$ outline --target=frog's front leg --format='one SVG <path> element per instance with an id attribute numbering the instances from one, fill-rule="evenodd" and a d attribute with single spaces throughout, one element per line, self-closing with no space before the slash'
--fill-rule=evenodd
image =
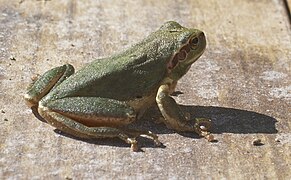
<path id="1" fill-rule="evenodd" d="M 133 151 L 137 151 L 138 149 L 136 137 L 144 135 L 152 138 L 157 145 L 161 144 L 159 143 L 158 136 L 149 131 L 130 130 L 123 127 L 135 120 L 136 114 L 134 110 L 124 102 L 112 99 L 96 97 L 69 97 L 61 99 L 45 102 L 41 101 L 38 110 L 41 116 L 47 120 L 49 124 L 66 133 L 83 138 L 102 138 L 117 137 L 130 144 Z"/>
<path id="2" fill-rule="evenodd" d="M 27 89 L 27 92 L 24 96 L 26 102 L 29 107 L 37 106 L 39 101 L 49 92 L 58 85 L 62 82 L 68 77 L 72 75 L 74 73 L 74 69 L 72 65 L 68 64 L 65 64 L 65 65 L 54 68 L 50 70 L 49 70 L 45 73 L 39 78 Z"/>
<path id="3" fill-rule="evenodd" d="M 164 121 L 167 126 L 177 131 L 193 131 L 202 136 L 203 136 L 210 141 L 213 141 L 213 136 L 208 132 L 211 125 L 210 120 L 203 118 L 196 118 L 195 121 L 191 121 L 186 119 L 185 115 L 171 96 L 170 98 L 170 93 L 172 93 L 173 89 L 171 83 L 167 84 L 163 84 L 159 87 L 158 92 L 156 97 L 156 101 L 161 112 L 165 120 Z"/>

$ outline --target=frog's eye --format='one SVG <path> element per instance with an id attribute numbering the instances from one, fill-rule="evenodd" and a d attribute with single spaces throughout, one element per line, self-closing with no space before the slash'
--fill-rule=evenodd
<path id="1" fill-rule="evenodd" d="M 190 41 L 190 46 L 192 50 L 193 48 L 193 50 L 197 48 L 199 41 L 198 37 L 193 37 Z"/>
<path id="2" fill-rule="evenodd" d="M 185 50 L 181 50 L 177 55 L 178 60 L 181 61 L 185 60 L 187 56 L 187 52 Z"/>

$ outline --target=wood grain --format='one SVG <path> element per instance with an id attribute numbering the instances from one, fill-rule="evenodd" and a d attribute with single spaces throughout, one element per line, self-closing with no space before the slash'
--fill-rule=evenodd
<path id="1" fill-rule="evenodd" d="M 229 0 L 217 1 L 213 0 L 157 1 L 151 0 L 129 1 L 110 0 L 106 1 L 49 0 L 22 0 L 16 1 L 0 0 L 0 179 L 117 179 L 156 179 L 291 179 L 291 109 L 291 70 L 291 40 L 290 23 L 282 0 L 243 1 Z M 208 45 L 205 54 L 192 67 L 189 72 L 178 84 L 177 91 L 183 92 L 176 99 L 184 110 L 190 113 L 191 118 L 198 117 L 211 118 L 214 124 L 213 131 L 218 143 L 210 143 L 190 133 L 182 134 L 167 129 L 164 125 L 155 123 L 150 112 L 141 120 L 135 124 L 141 128 L 150 130 L 158 134 L 165 147 L 155 148 L 150 140 L 139 138 L 143 152 L 135 153 L 131 152 L 127 144 L 115 139 L 92 141 L 83 141 L 59 133 L 50 126 L 38 120 L 25 105 L 22 96 L 25 92 L 25 88 L 31 81 L 32 76 L 43 73 L 50 68 L 67 63 L 73 64 L 77 69 L 97 58 L 107 56 L 127 48 L 156 29 L 167 20 L 174 20 L 187 27 L 193 27 L 203 30 L 207 37 Z M 255 139 L 260 139 L 264 145 L 258 146 L 252 145 Z"/>

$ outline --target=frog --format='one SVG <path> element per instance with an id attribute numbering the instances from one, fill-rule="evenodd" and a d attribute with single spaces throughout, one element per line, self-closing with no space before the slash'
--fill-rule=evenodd
<path id="1" fill-rule="evenodd" d="M 186 113 L 182 111 L 180 107 L 171 95 L 174 93 L 178 80 L 188 72 L 192 64 L 202 55 L 206 48 L 206 37 L 203 31 L 193 28 L 187 28 L 174 21 L 169 21 L 164 23 L 161 27 L 147 36 L 146 38 L 124 50 L 106 58 L 100 58 L 91 62 L 76 72 L 74 68 L 71 64 L 66 64 L 51 69 L 46 72 L 30 85 L 25 93 L 24 98 L 28 106 L 33 109 L 49 124 L 62 132 L 76 137 L 88 139 L 103 138 L 119 138 L 130 145 L 133 151 L 139 151 L 137 137 L 141 136 L 150 138 L 159 147 L 162 143 L 158 140 L 158 135 L 150 131 L 128 128 L 128 126 L 136 120 L 141 118 L 150 107 L 157 106 L 163 117 L 162 122 L 169 128 L 179 132 L 192 132 L 204 137 L 210 141 L 214 138 L 210 132 L 211 120 L 204 118 L 197 118 L 190 120 Z"/>

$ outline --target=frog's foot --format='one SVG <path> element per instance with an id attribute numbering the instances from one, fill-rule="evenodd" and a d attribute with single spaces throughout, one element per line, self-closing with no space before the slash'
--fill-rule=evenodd
<path id="1" fill-rule="evenodd" d="M 139 136 L 149 138 L 153 140 L 156 146 L 161 146 L 161 142 L 158 140 L 158 136 L 152 132 L 150 131 L 135 130 L 129 129 L 131 130 L 126 129 L 128 130 L 123 130 L 132 136 L 136 137 L 135 138 Z"/>
<path id="2" fill-rule="evenodd" d="M 194 127 L 195 132 L 199 135 L 204 137 L 210 142 L 211 142 L 215 141 L 214 137 L 210 132 L 210 131 L 212 124 L 210 119 L 202 118 L 196 118 L 196 121 Z"/>
<path id="3" fill-rule="evenodd" d="M 161 146 L 161 142 L 158 140 L 158 136 L 150 131 L 131 130 L 130 130 L 126 129 L 127 130 L 122 130 L 121 133 L 118 134 L 118 137 L 123 140 L 127 143 L 131 145 L 131 150 L 136 152 L 137 151 L 139 150 L 138 143 L 138 141 L 136 139 L 138 136 L 145 137 L 153 139 L 154 142 L 156 146 Z M 129 137 L 132 136 L 134 137 Z"/>

